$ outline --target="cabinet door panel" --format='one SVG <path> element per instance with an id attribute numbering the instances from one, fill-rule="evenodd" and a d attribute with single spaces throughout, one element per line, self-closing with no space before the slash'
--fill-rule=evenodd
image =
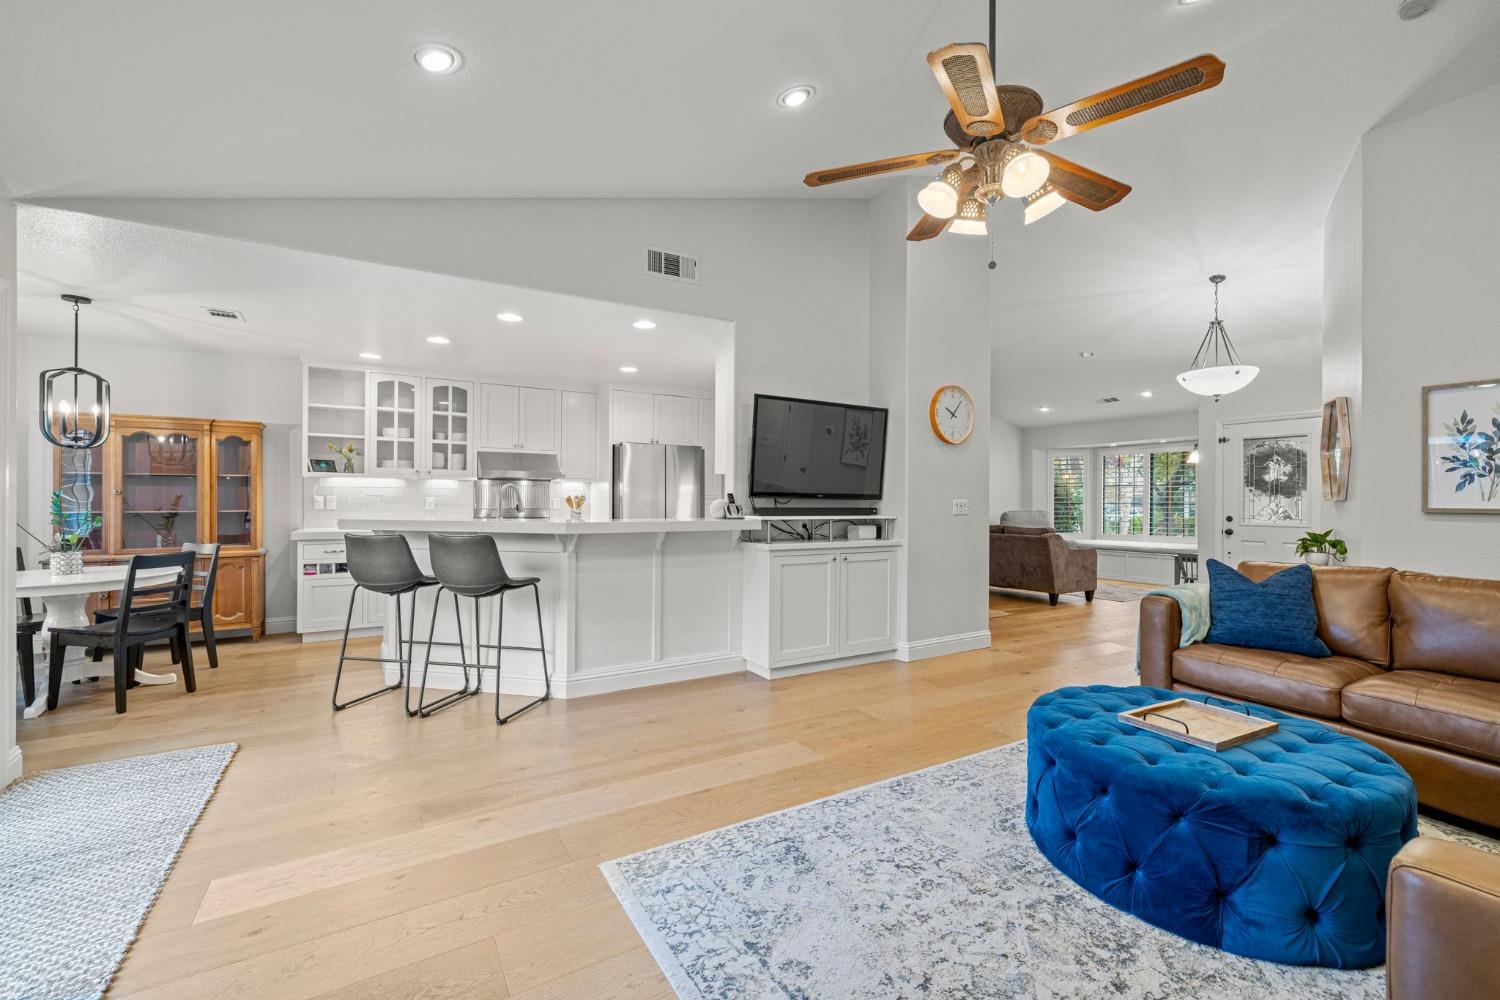
<path id="1" fill-rule="evenodd" d="M 423 467 L 434 475 L 464 478 L 471 476 L 474 468 L 472 449 L 475 431 L 475 384 L 470 382 L 431 378 L 426 380 L 426 402 L 424 410 L 426 433 L 421 455 Z"/>
<path id="2" fill-rule="evenodd" d="M 251 606 L 254 577 L 251 558 L 229 558 L 221 556 L 215 583 L 215 592 L 213 602 L 213 621 L 215 628 L 223 629 L 244 627 L 251 624 Z"/>
<path id="3" fill-rule="evenodd" d="M 840 556 L 839 618 L 840 626 L 840 653 L 847 654 L 886 650 L 895 648 L 895 554 L 891 552 L 855 552 Z"/>
<path id="4" fill-rule="evenodd" d="M 655 438 L 654 398 L 652 394 L 625 390 L 614 390 L 612 394 L 611 429 L 611 443 L 630 442 L 652 442 Z"/>
<path id="5" fill-rule="evenodd" d="M 303 580 L 299 610 L 299 631 L 306 632 L 340 629 L 344 626 L 354 585 L 352 580 L 345 578 L 318 579 L 308 578 Z M 356 624 L 360 619 L 360 608 L 356 605 L 355 614 Z"/>
<path id="6" fill-rule="evenodd" d="M 598 454 L 597 439 L 597 400 L 595 394 L 563 390 L 561 395 L 560 464 L 563 477 L 588 481 L 597 479 Z"/>
<path id="7" fill-rule="evenodd" d="M 697 424 L 696 401 L 693 397 L 670 395 L 656 395 L 653 400 L 655 431 L 654 440 L 663 444 L 681 444 L 688 445 L 697 443 Z"/>
<path id="8" fill-rule="evenodd" d="M 509 450 L 517 449 L 520 441 L 519 392 L 516 386 L 485 384 L 482 388 L 482 431 L 480 443 L 482 447 Z"/>
<path id="9" fill-rule="evenodd" d="M 394 598 L 387 595 L 366 591 L 361 591 L 361 604 L 356 607 L 356 622 L 365 627 L 384 627 L 388 613 L 394 610 Z M 402 601 L 406 606 L 409 614 L 410 604 L 409 600 Z M 408 622 L 403 620 L 403 628 L 407 627 Z"/>
<path id="10" fill-rule="evenodd" d="M 368 456 L 363 471 L 382 475 L 416 475 L 420 467 L 418 453 L 419 444 L 425 432 L 425 422 L 422 418 L 423 381 L 420 377 L 376 372 L 370 374 L 370 422 L 368 443 L 374 458 Z"/>
<path id="11" fill-rule="evenodd" d="M 772 638 L 770 656 L 773 666 L 829 658 L 835 654 L 837 648 L 835 591 L 838 564 L 835 555 L 775 556 L 772 560 Z"/>
<path id="12" fill-rule="evenodd" d="M 526 451 L 553 452 L 557 451 L 556 416 L 557 398 L 555 390 L 524 387 L 519 390 L 520 447 Z"/>

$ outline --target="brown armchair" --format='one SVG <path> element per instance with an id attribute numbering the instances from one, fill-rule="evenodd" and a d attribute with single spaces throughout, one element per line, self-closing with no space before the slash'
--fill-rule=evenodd
<path id="1" fill-rule="evenodd" d="M 1500 856 L 1434 837 L 1420 837 L 1406 844 L 1391 863 L 1387 888 L 1387 979 L 1389 1000 L 1488 1000 L 1500 995 L 1500 958 L 1489 944 L 1500 939 Z"/>
<path id="2" fill-rule="evenodd" d="M 1047 593 L 1053 606 L 1057 605 L 1059 594 L 1081 592 L 1090 603 L 1097 588 L 1097 553 L 1094 549 L 1071 548 L 1063 537 L 1050 528 L 992 525 L 990 536 L 989 586 Z"/>

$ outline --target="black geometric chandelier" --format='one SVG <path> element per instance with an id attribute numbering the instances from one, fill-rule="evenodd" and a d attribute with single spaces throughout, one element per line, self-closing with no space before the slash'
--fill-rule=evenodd
<path id="1" fill-rule="evenodd" d="M 92 299 L 64 293 L 60 298 L 72 304 L 74 315 L 74 361 L 71 367 L 44 370 L 40 375 L 40 430 L 49 443 L 63 448 L 86 449 L 97 447 L 105 442 L 110 432 L 110 385 L 104 378 L 79 366 L 79 306 L 92 303 Z"/>

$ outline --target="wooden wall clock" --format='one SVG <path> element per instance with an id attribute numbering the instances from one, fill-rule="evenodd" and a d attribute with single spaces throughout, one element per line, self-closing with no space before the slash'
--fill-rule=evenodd
<path id="1" fill-rule="evenodd" d="M 976 416 L 972 398 L 967 390 L 960 386 L 949 384 L 938 388 L 932 396 L 929 414 L 933 432 L 942 441 L 952 446 L 966 442 L 973 430 Z"/>

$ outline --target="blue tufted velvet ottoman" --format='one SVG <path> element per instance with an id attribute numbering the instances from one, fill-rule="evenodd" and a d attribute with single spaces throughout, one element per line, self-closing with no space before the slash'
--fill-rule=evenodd
<path id="1" fill-rule="evenodd" d="M 1385 953 L 1384 894 L 1389 862 L 1404 843 L 1417 835 L 1417 802 L 1413 783 L 1405 772 L 1383 752 L 1321 724 L 1250 704 L 1250 714 L 1279 721 L 1279 732 L 1221 752 L 1197 748 L 1119 722 L 1117 712 L 1177 696 L 1204 701 L 1204 696 L 1151 688 L 1091 686 L 1060 689 L 1036 699 L 1027 716 L 1028 766 L 1027 825 L 1039 849 L 1059 870 L 1101 899 L 1160 928 L 1240 955 L 1291 964 L 1357 968 L 1381 964 Z"/>

